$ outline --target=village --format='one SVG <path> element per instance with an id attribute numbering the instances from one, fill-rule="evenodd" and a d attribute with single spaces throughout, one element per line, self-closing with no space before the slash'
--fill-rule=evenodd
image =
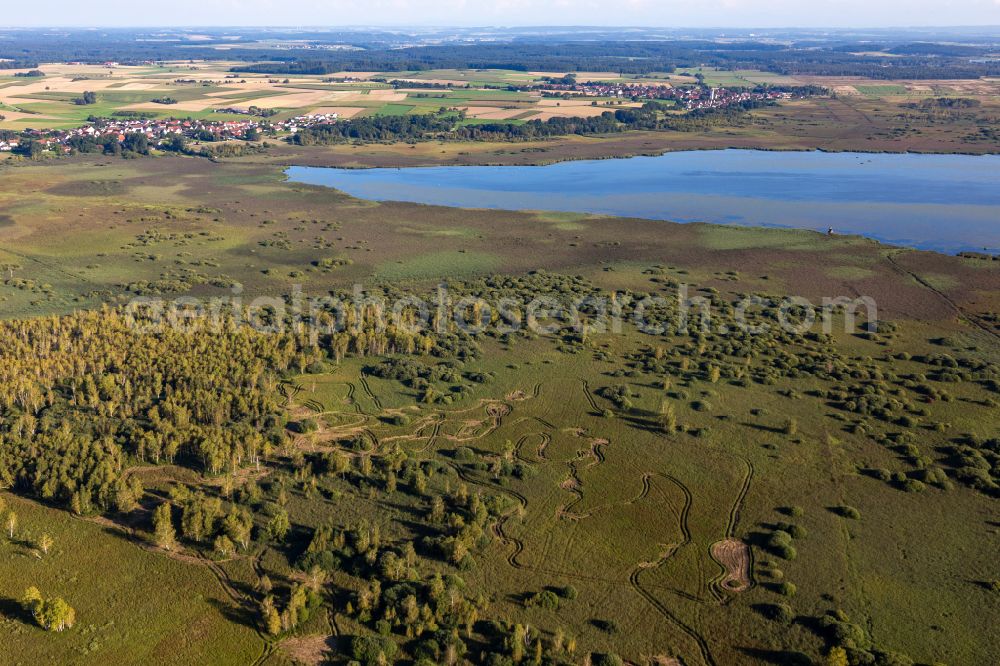
<path id="1" fill-rule="evenodd" d="M 628 99 L 633 100 L 672 100 L 686 110 L 721 108 L 747 103 L 776 101 L 810 96 L 816 92 L 809 87 L 784 89 L 780 88 L 764 88 L 754 89 L 695 86 L 676 86 L 640 83 L 598 82 L 568 83 L 551 83 L 531 87 L 547 97 L 576 96 Z"/>
<path id="2" fill-rule="evenodd" d="M 220 121 L 168 118 L 98 118 L 84 126 L 63 130 L 54 129 L 50 130 L 28 129 L 18 132 L 0 130 L 0 152 L 15 152 L 25 143 L 34 142 L 40 145 L 42 149 L 70 153 L 78 142 L 106 138 L 116 138 L 118 142 L 124 142 L 129 135 L 141 134 L 146 137 L 148 144 L 154 147 L 167 144 L 178 138 L 200 141 L 218 141 L 254 139 L 264 135 L 294 134 L 300 129 L 333 122 L 339 117 L 337 113 L 307 114 L 280 121 L 272 121 L 250 117 L 245 119 Z"/>
<path id="3" fill-rule="evenodd" d="M 34 150 L 70 153 L 87 143 L 104 143 L 114 139 L 123 144 L 130 135 L 142 135 L 150 147 L 176 145 L 178 141 L 217 142 L 236 140 L 258 140 L 262 138 L 294 135 L 300 130 L 336 122 L 341 116 L 336 112 L 312 112 L 285 119 L 270 119 L 280 111 L 252 106 L 248 108 L 216 108 L 216 112 L 245 117 L 220 120 L 188 118 L 152 118 L 137 114 L 106 117 L 92 117 L 86 125 L 68 129 L 46 129 L 0 130 L 0 152 L 24 152 L 26 144 L 34 144 Z M 544 98 L 559 98 L 592 97 L 596 106 L 598 99 L 625 99 L 633 101 L 671 100 L 686 111 L 724 108 L 806 97 L 816 93 L 811 87 L 797 88 L 765 88 L 751 89 L 699 86 L 678 87 L 643 83 L 576 82 L 571 79 L 567 82 L 550 82 L 529 88 Z"/>

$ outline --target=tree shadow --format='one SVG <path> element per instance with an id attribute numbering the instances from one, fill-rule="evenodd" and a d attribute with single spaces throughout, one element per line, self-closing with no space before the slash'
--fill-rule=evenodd
<path id="1" fill-rule="evenodd" d="M 769 425 L 753 423 L 744 421 L 745 422 L 740 422 L 740 425 L 763 432 L 774 434 L 784 435 L 785 433 L 784 427 L 780 426 L 769 426 Z"/>
<path id="2" fill-rule="evenodd" d="M 249 606 L 244 604 L 238 605 L 232 602 L 227 601 L 215 598 L 208 598 L 207 603 L 217 610 L 226 620 L 234 623 L 253 628 L 258 628 L 257 615 Z"/>
<path id="3" fill-rule="evenodd" d="M 33 619 L 31 615 L 18 600 L 4 597 L 0 597 L 0 617 L 21 622 L 25 624 L 33 624 Z"/>
<path id="4" fill-rule="evenodd" d="M 737 650 L 748 656 L 768 664 L 772 664 L 778 666 L 812 666 L 814 663 L 810 657 L 800 652 L 780 650 L 769 650 L 754 648 L 747 648 L 741 647 Z"/>

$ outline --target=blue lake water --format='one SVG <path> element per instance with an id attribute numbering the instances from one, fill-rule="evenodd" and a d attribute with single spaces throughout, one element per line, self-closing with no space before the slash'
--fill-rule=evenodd
<path id="1" fill-rule="evenodd" d="M 478 166 L 363 169 L 292 167 L 286 172 L 291 181 L 332 187 L 359 198 L 382 201 L 403 201 L 457 207 L 566 211 L 678 221 L 802 228 L 868 236 L 884 242 L 951 253 L 967 250 L 1000 252 L 1000 156 L 747 151 L 749 150 L 675 152 L 653 157 L 564 162 L 545 166 Z"/>

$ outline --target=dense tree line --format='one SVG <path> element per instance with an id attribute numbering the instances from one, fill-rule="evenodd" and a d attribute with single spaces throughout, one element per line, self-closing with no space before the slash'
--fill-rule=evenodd
<path id="1" fill-rule="evenodd" d="M 698 67 L 705 65 L 729 69 L 759 69 L 789 74 L 815 74 L 864 76 L 879 79 L 902 78 L 976 78 L 1000 74 L 1000 62 L 974 62 L 966 55 L 943 55 L 939 48 L 909 46 L 910 53 L 893 58 L 856 54 L 870 50 L 867 45 L 853 44 L 853 51 L 820 47 L 813 43 L 787 46 L 754 42 L 719 43 L 712 41 L 614 41 L 535 43 L 523 41 L 468 45 L 442 45 L 340 52 L 320 60 L 311 54 L 300 57 L 292 54 L 268 61 L 234 67 L 232 71 L 277 74 L 323 75 L 341 71 L 420 71 L 434 69 L 504 69 L 518 71 L 606 71 L 636 75 Z M 984 56 L 987 52 L 981 47 L 969 47 Z"/>
<path id="2" fill-rule="evenodd" d="M 183 333 L 166 329 L 150 334 L 139 333 L 120 312 L 107 311 L 78 314 L 62 318 L 7 322 L 0 326 L 3 392 L 0 398 L 0 479 L 4 484 L 82 513 L 128 508 L 142 489 L 129 483 L 125 471 L 134 464 L 175 461 L 211 473 L 256 460 L 283 435 L 275 372 L 309 363 L 316 352 L 307 353 L 288 337 L 256 335 L 249 329 L 230 328 L 221 335 Z"/>
<path id="3" fill-rule="evenodd" d="M 706 65 L 731 69 L 758 69 L 786 73 L 867 76 L 878 79 L 901 78 L 976 78 L 1000 74 L 1000 63 L 989 59 L 990 47 L 985 41 L 956 44 L 956 36 L 938 41 L 917 41 L 905 37 L 887 38 L 877 46 L 896 56 L 892 58 L 865 55 L 876 48 L 869 42 L 848 38 L 821 41 L 794 37 L 782 43 L 742 40 L 722 42 L 711 39 L 625 39 L 608 32 L 584 39 L 572 34 L 548 36 L 545 40 L 524 34 L 513 39 L 469 44 L 440 44 L 413 46 L 401 40 L 399 35 L 379 32 L 274 32 L 265 33 L 268 40 L 287 39 L 303 43 L 303 47 L 278 50 L 254 46 L 256 38 L 249 36 L 243 49 L 227 51 L 224 58 L 248 62 L 235 70 L 275 74 L 328 74 L 340 71 L 414 71 L 451 68 L 470 69 L 500 68 L 521 71 L 607 71 L 638 75 Z M 134 29 L 104 29 L 100 31 L 66 30 L 57 41 L 42 30 L 6 31 L 0 41 L 0 58 L 12 59 L 16 68 L 37 67 L 37 62 L 72 62 L 138 64 L 162 60 L 221 59 L 217 46 L 231 43 L 217 35 L 196 44 L 145 39 Z M 357 47 L 318 54 L 307 42 L 336 43 Z"/>
<path id="4" fill-rule="evenodd" d="M 395 116 L 372 116 L 318 125 L 301 130 L 289 139 L 293 143 L 304 146 L 345 142 L 412 141 L 448 139 L 458 141 L 529 140 L 568 135 L 610 134 L 632 130 L 659 130 L 694 131 L 714 126 L 737 126 L 743 122 L 746 111 L 764 105 L 758 101 L 749 100 L 734 107 L 715 109 L 698 109 L 683 115 L 666 113 L 667 106 L 657 102 L 648 102 L 640 108 L 623 108 L 589 117 L 554 117 L 547 120 L 534 120 L 519 124 L 501 121 L 463 125 L 464 114 L 443 108 L 438 113 Z"/>

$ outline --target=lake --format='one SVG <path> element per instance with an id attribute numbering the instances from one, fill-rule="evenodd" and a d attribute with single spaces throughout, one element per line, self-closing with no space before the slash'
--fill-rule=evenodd
<path id="1" fill-rule="evenodd" d="M 359 198 L 382 201 L 404 201 L 445 206 L 578 212 L 690 222 L 801 228 L 867 236 L 887 243 L 951 253 L 966 250 L 1000 252 L 1000 156 L 786 152 L 725 150 L 675 152 L 653 157 L 564 162 L 543 166 L 479 166 L 354 169 L 291 167 L 286 171 L 290 181 L 332 187 Z"/>

